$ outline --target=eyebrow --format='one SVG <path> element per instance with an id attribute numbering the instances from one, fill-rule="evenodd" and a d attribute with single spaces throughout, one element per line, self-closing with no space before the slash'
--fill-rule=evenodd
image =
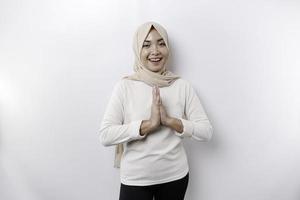
<path id="1" fill-rule="evenodd" d="M 162 38 L 161 38 L 156 41 L 160 41 L 164 39 Z M 150 42 L 152 41 L 146 40 L 143 42 Z"/>

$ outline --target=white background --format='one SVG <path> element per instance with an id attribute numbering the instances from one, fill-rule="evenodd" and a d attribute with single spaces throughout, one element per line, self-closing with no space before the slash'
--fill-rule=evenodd
<path id="1" fill-rule="evenodd" d="M 200 98 L 214 129 L 214 134 L 210 143 L 202 143 L 185 138 L 184 142 L 188 155 L 190 167 L 190 180 L 186 196 L 186 200 L 300 200 L 300 194 L 300 35 L 300 1 L 216 0 L 155 1 L 89 0 L 82 1 L 74 0 L 1 0 L 0 5 L 0 116 L 0 200 L 7 200 L 113 200 L 118 199 L 120 183 L 118 170 L 113 167 L 114 147 L 103 147 L 97 136 L 98 129 L 114 84 L 121 77 L 132 73 L 133 58 L 132 39 L 137 26 L 151 19 L 161 24 L 168 30 L 172 52 L 172 71 L 192 83 Z"/>

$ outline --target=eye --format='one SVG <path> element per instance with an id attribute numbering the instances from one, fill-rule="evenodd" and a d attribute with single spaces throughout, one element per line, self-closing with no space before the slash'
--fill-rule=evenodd
<path id="1" fill-rule="evenodd" d="M 158 44 L 161 46 L 166 46 L 165 42 L 162 42 Z"/>
<path id="2" fill-rule="evenodd" d="M 149 46 L 150 48 L 150 44 L 146 43 L 145 44 L 144 43 L 142 47 L 148 48 Z"/>

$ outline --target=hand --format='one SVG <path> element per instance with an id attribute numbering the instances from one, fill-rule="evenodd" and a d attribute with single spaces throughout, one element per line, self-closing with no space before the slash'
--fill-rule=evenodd
<path id="1" fill-rule="evenodd" d="M 161 124 L 174 130 L 179 133 L 181 133 L 183 132 L 183 128 L 184 128 L 181 120 L 176 118 L 169 117 L 162 103 L 162 101 L 160 107 Z"/>
<path id="2" fill-rule="evenodd" d="M 160 89 L 156 86 L 152 88 L 152 99 L 151 114 L 150 121 L 153 128 L 157 128 L 160 124 L 161 119 L 160 114 L 160 110 L 161 100 L 159 90 Z"/>
<path id="3" fill-rule="evenodd" d="M 170 118 L 167 113 L 162 103 L 162 101 L 160 105 L 160 110 L 161 124 L 167 126 L 170 120 Z"/>

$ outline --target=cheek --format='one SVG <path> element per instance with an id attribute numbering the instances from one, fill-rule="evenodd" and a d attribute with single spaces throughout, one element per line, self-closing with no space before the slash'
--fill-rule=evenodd
<path id="1" fill-rule="evenodd" d="M 141 61 L 146 62 L 147 60 L 148 53 L 146 51 L 142 51 L 141 54 Z"/>
<path id="2" fill-rule="evenodd" d="M 165 56 L 166 60 L 167 58 L 168 60 L 169 52 L 166 52 Z"/>
<path id="3" fill-rule="evenodd" d="M 162 55 L 166 58 L 168 58 L 169 52 L 167 48 L 165 48 L 161 50 Z"/>

